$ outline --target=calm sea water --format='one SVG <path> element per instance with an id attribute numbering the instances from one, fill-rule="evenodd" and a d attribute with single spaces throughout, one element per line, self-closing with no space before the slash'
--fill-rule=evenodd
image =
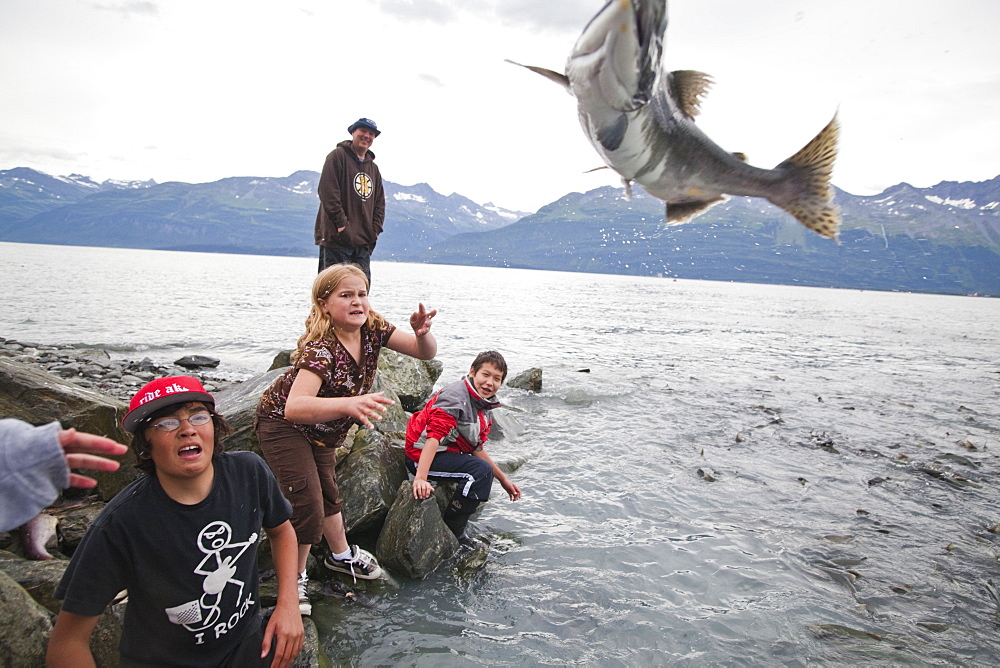
<path id="1" fill-rule="evenodd" d="M 474 522 L 474 530 L 493 537 L 489 562 L 473 575 L 443 570 L 420 582 L 398 578 L 361 588 L 368 604 L 320 603 L 313 614 L 332 658 L 353 665 L 824 665 L 845 664 L 996 665 L 1000 660 L 1000 494 L 997 489 L 1000 447 L 1000 300 L 547 272 L 375 262 L 372 305 L 401 326 L 419 301 L 440 311 L 434 325 L 447 382 L 460 376 L 477 351 L 495 347 L 507 357 L 513 373 L 536 366 L 544 369 L 544 390 L 536 396 L 505 388 L 500 394 L 527 429 L 521 436 L 492 444 L 496 459 L 524 462 L 514 475 L 525 497 L 513 504 L 497 493 Z M 4 244 L 0 246 L 0 335 L 44 343 L 73 343 L 105 347 L 118 356 L 168 361 L 195 352 L 222 358 L 221 370 L 237 379 L 265 371 L 275 353 L 294 345 L 306 313 L 314 259 Z"/>

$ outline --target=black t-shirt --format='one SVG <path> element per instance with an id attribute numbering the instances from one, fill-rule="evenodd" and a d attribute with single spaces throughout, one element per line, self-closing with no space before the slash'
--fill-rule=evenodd
<path id="1" fill-rule="evenodd" d="M 54 595 L 63 601 L 62 610 L 85 616 L 98 616 L 121 590 L 129 590 L 120 650 L 123 659 L 151 665 L 206 666 L 219 664 L 248 636 L 259 628 L 257 548 L 262 528 L 274 528 L 289 519 L 292 510 L 264 461 L 250 452 L 221 453 L 214 458 L 215 476 L 210 494 L 199 504 L 185 506 L 168 497 L 154 476 L 144 476 L 124 489 L 102 511 L 81 541 Z"/>

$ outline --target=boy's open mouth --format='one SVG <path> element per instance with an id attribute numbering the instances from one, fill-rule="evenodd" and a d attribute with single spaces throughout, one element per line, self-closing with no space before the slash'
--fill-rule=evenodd
<path id="1" fill-rule="evenodd" d="M 178 456 L 182 458 L 194 458 L 198 456 L 202 451 L 201 447 L 197 445 L 189 445 L 181 448 L 178 452 Z"/>

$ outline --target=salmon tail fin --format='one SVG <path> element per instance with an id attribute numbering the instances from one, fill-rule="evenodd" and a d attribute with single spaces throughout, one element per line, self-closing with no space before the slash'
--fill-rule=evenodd
<path id="1" fill-rule="evenodd" d="M 836 156 L 839 133 L 839 122 L 836 115 L 828 125 L 800 151 L 779 165 L 778 169 L 788 170 L 795 175 L 791 180 L 795 185 L 795 192 L 784 201 L 770 200 L 793 216 L 809 229 L 825 237 L 837 240 L 841 220 L 839 209 L 832 203 L 833 193 L 830 181 Z"/>
<path id="2" fill-rule="evenodd" d="M 713 206 L 727 199 L 724 195 L 713 199 L 696 201 L 690 201 L 677 203 L 666 202 L 666 225 L 678 225 L 686 222 L 692 218 L 703 213 Z"/>
<path id="3" fill-rule="evenodd" d="M 544 68 L 522 64 L 506 58 L 505 62 L 525 68 L 534 72 L 560 85 L 569 91 L 570 86 L 568 78 L 565 74 L 560 73 Z"/>

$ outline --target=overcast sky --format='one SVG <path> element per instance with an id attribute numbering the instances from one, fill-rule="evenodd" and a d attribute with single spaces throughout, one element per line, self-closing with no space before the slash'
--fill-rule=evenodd
<path id="1" fill-rule="evenodd" d="M 102 179 L 208 182 L 231 176 L 286 176 L 299 169 L 319 171 L 326 156 L 358 116 L 372 117 L 384 132 L 372 146 L 385 179 L 404 185 L 426 182 L 441 194 L 459 193 L 480 202 L 531 212 L 565 194 L 618 183 L 610 170 L 583 173 L 602 164 L 579 128 L 573 98 L 544 78 L 504 62 L 506 58 L 561 71 L 576 39 L 602 0 L 0 0 L 0 168 L 29 167 L 52 174 L 78 173 Z M 799 150 L 839 110 L 843 135 L 833 183 L 853 194 L 872 194 L 902 181 L 926 187 L 944 180 L 981 181 L 1000 175 L 1000 1 L 971 0 L 671 0 L 665 47 L 665 67 L 705 71 L 716 79 L 697 122 L 725 150 L 745 152 L 751 164 L 769 168 Z"/>

